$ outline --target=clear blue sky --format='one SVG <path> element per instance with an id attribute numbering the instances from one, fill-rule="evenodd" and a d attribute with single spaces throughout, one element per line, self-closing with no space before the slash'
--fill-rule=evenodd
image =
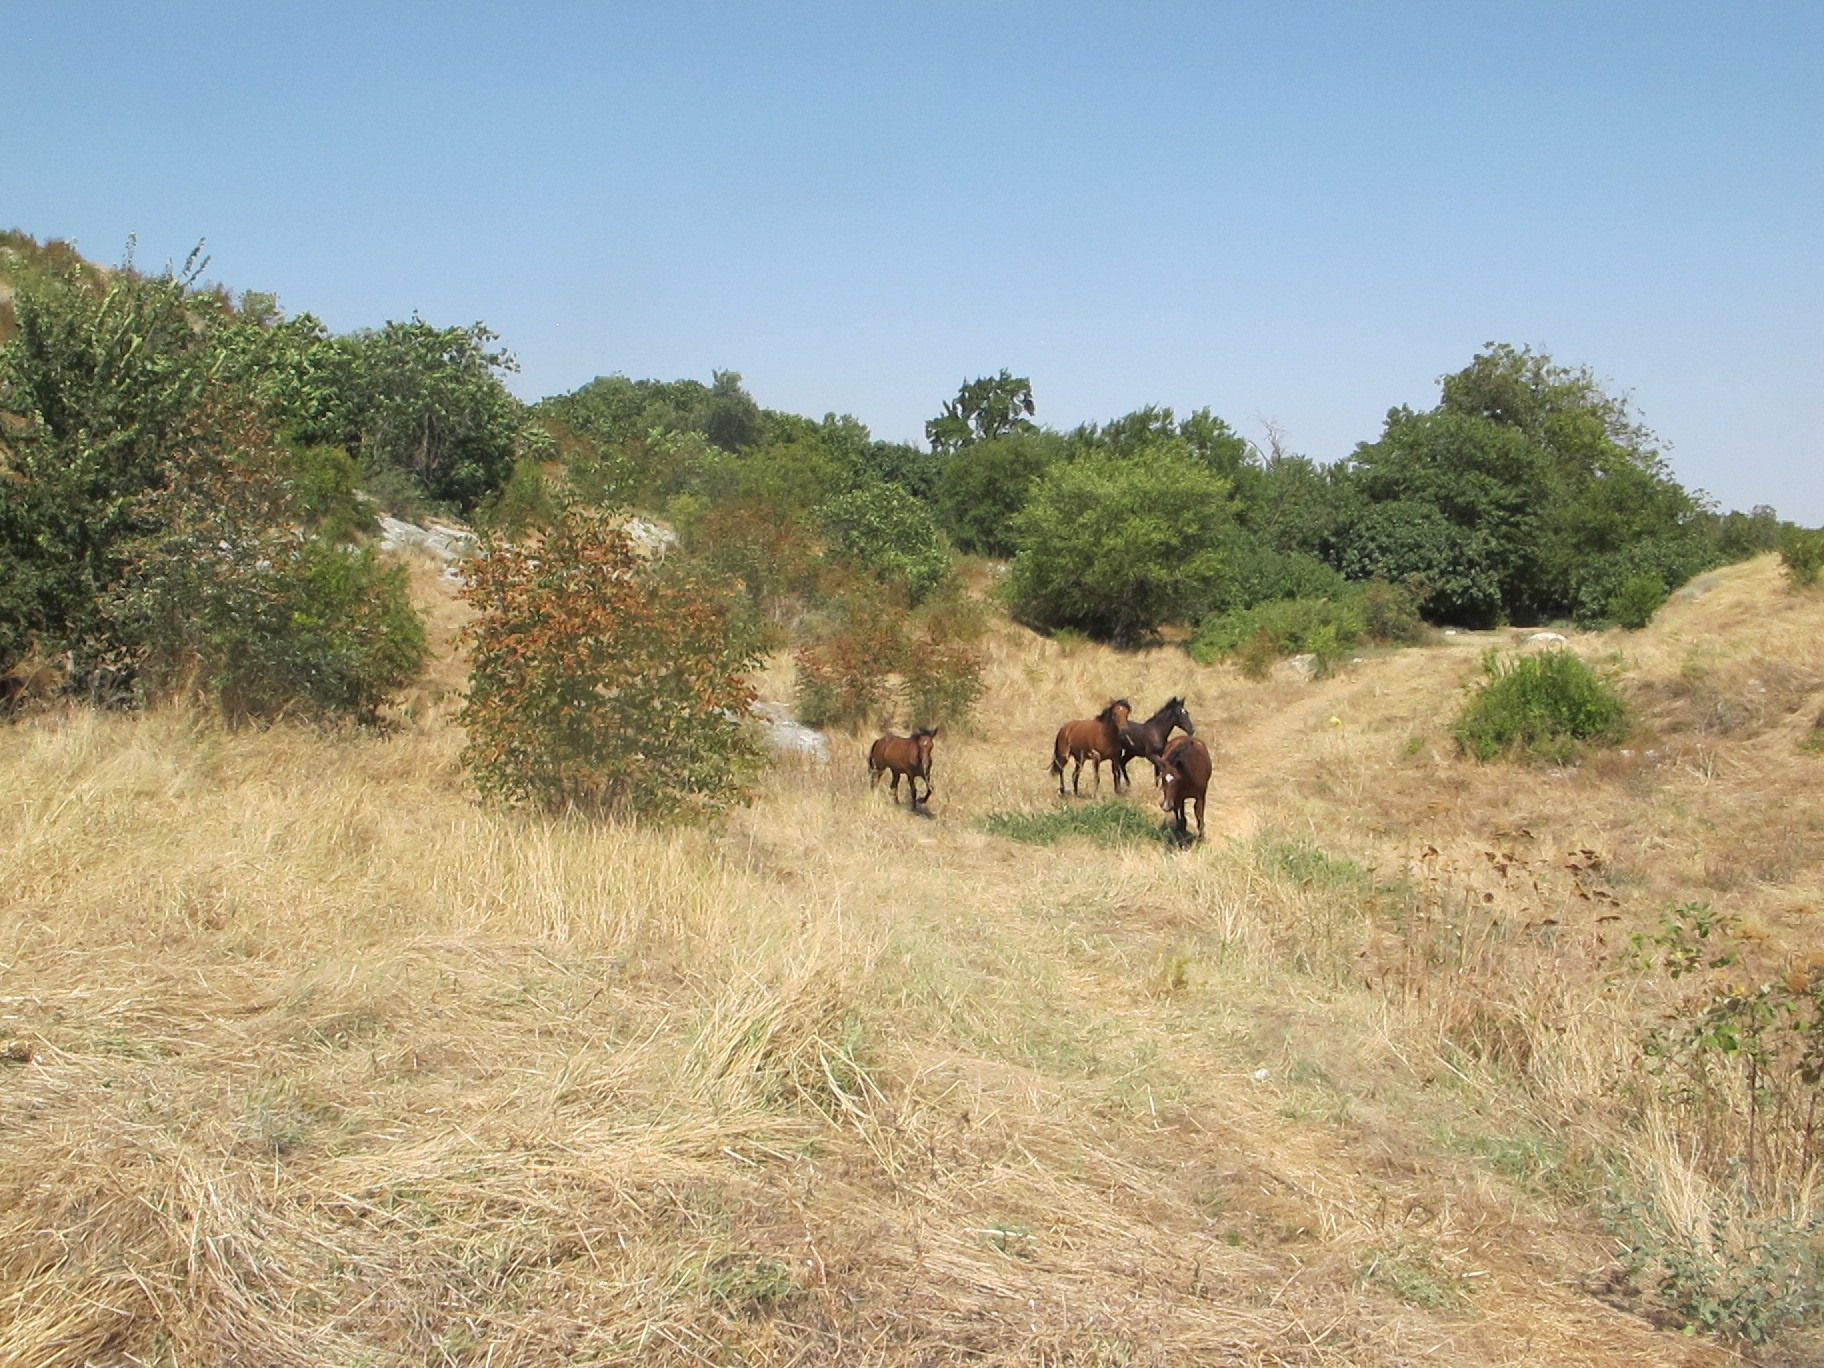
<path id="1" fill-rule="evenodd" d="M 530 399 L 612 372 L 672 378 L 737 368 L 762 404 L 806 413 L 853 412 L 883 437 L 913 438 L 964 379 L 1005 366 L 1032 377 L 1041 420 L 1063 427 L 1154 403 L 1212 407 L 1253 437 L 1274 419 L 1297 451 L 1334 460 L 1376 434 L 1390 405 L 1434 403 L 1436 379 L 1492 339 L 1538 345 L 1631 391 L 1682 478 L 1735 507 L 1767 502 L 1812 525 L 1824 514 L 1824 4 L 1081 4 L 117 4 L 10 0 L 0 15 L 0 221 L 111 261 L 137 232 L 141 265 L 159 265 L 205 237 L 223 283 L 270 290 L 339 331 L 417 312 L 437 323 L 488 321 L 523 362 L 514 386 Z"/>

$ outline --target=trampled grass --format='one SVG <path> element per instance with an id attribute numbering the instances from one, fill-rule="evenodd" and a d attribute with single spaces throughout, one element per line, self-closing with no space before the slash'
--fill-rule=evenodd
<path id="1" fill-rule="evenodd" d="M 867 792 L 862 742 L 839 739 L 833 763 L 776 766 L 753 809 L 683 832 L 490 813 L 464 790 L 447 705 L 461 665 L 446 656 L 394 736 L 222 732 L 182 716 L 37 712 L 0 730 L 0 1363 L 1710 1363 L 1728 1352 L 1679 1332 L 1689 1298 L 1729 1291 L 1729 1249 L 1703 1234 L 1814 1211 L 1802 1176 L 1767 1170 L 1750 1211 L 1725 1179 L 1743 1138 L 1720 1116 L 1699 1129 L 1645 1086 L 1639 1040 L 1689 982 L 1632 966 L 1630 937 L 1689 900 L 1742 919 L 1746 974 L 1780 972 L 1823 950 L 1819 760 L 1799 747 L 1824 703 L 1824 603 L 1786 592 L 1770 559 L 1714 575 L 1636 634 L 1574 637 L 1572 648 L 1614 662 L 1640 720 L 1626 747 L 1571 770 L 1478 766 L 1455 758 L 1447 725 L 1488 636 L 1377 656 L 1316 683 L 1283 668 L 1258 685 L 1169 649 L 1128 655 L 996 629 L 979 735 L 940 741 L 929 820 Z M 1060 804 L 1046 769 L 1052 732 L 1120 694 L 1142 711 L 1182 693 L 1216 759 L 1207 842 L 1168 851 L 1151 789 Z M 1683 1281 L 1629 1278 L 1598 1186 L 1623 1183 Z M 1132 827 L 1134 839 L 1030 842 L 985 830 L 993 813 L 1015 823 Z M 455 622 L 441 583 L 424 574 L 438 641 Z M 1784 1325 L 1774 1347 L 1802 1362 L 1808 1330 Z M 762 690 L 789 698 L 789 672 L 772 670 Z"/>

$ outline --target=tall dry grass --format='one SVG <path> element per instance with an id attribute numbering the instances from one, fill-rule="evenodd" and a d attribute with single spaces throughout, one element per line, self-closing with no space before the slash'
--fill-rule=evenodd
<path id="1" fill-rule="evenodd" d="M 1714 774 L 1694 769 L 1676 720 L 1703 707 L 1671 692 L 1635 755 L 1564 774 L 1476 770 L 1448 756 L 1439 741 L 1480 642 L 1371 657 L 1333 680 L 1251 683 L 1168 650 L 1125 655 L 994 631 L 980 734 L 940 743 L 929 821 L 867 795 L 861 742 L 840 740 L 832 764 L 781 763 L 753 807 L 718 828 L 672 831 L 504 816 L 477 808 L 463 789 L 440 699 L 393 737 L 222 732 L 182 715 L 43 714 L 0 731 L 0 1028 L 18 1062 L 0 1065 L 0 1363 L 952 1362 L 1101 1363 L 1703 1362 L 1712 1350 L 1656 1329 L 1606 1291 L 1616 1245 L 1596 1214 L 1612 1174 L 1647 1184 L 1674 1219 L 1704 1221 L 1728 1195 L 1667 1114 L 1623 1092 L 1658 985 L 1615 968 L 1625 940 L 1726 852 L 1663 853 L 1722 815 L 1741 746 L 1774 746 L 1789 717 L 1718 739 Z M 983 817 L 1058 805 L 1046 767 L 1055 726 L 1123 694 L 1141 714 L 1182 693 L 1217 759 L 1212 841 L 1182 852 L 1148 841 L 1031 847 L 987 834 Z M 1778 910 L 1817 874 L 1813 847 L 1763 832 L 1747 856 L 1762 873 L 1719 893 L 1781 946 L 1800 944 Z M 1684 668 L 1680 606 L 1622 647 L 1643 700 Z M 1757 660 L 1814 661 L 1793 609 L 1771 599 Z M 1753 566 L 1688 605 L 1693 616 L 1763 594 Z M 1565 853 L 1601 845 L 1600 868 L 1568 870 Z M 1770 794 L 1801 770 L 1759 773 Z"/>

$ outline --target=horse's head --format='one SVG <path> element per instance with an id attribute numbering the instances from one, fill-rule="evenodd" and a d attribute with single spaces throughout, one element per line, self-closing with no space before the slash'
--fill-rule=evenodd
<path id="1" fill-rule="evenodd" d="M 1125 725 L 1131 715 L 1131 705 L 1127 699 L 1118 699 L 1111 702 L 1095 719 L 1100 722 L 1111 722 L 1118 728 Z"/>
<path id="2" fill-rule="evenodd" d="M 1169 713 L 1167 719 L 1170 724 L 1179 727 L 1188 735 L 1194 735 L 1194 729 L 1190 715 L 1182 697 L 1174 696 L 1168 704 Z"/>
<path id="3" fill-rule="evenodd" d="M 911 738 L 922 762 L 928 766 L 933 750 L 934 739 L 941 731 L 941 727 L 921 727 L 912 733 Z"/>
<path id="4" fill-rule="evenodd" d="M 1153 763 L 1160 781 L 1161 797 L 1160 805 L 1162 811 L 1173 812 L 1176 804 L 1178 787 L 1183 781 L 1183 775 L 1174 764 L 1162 758 L 1154 758 Z"/>

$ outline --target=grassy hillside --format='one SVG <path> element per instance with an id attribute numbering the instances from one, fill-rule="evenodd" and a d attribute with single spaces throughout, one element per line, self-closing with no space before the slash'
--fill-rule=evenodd
<path id="1" fill-rule="evenodd" d="M 1718 1267 L 1743 1266 L 1742 1221 L 1778 1208 L 1801 1228 L 1810 1190 L 1782 1180 L 1738 1210 L 1716 1147 L 1739 1143 L 1726 1117 L 1703 1129 L 1652 1091 L 1640 1044 L 1680 989 L 1629 947 L 1687 902 L 1742 917 L 1746 972 L 1801 974 L 1824 949 L 1824 759 L 1801 746 L 1824 703 L 1824 597 L 1790 595 L 1767 557 L 1688 585 L 1644 633 L 1575 638 L 1575 648 L 1618 669 L 1643 719 L 1628 746 L 1573 770 L 1474 766 L 1453 757 L 1448 723 L 1492 633 L 1367 658 L 1330 679 L 1251 682 L 1168 649 L 1128 656 L 997 629 L 978 734 L 940 742 L 929 821 L 867 794 L 862 742 L 839 743 L 835 764 L 782 763 L 754 807 L 715 830 L 664 831 L 492 815 L 464 795 L 446 694 L 462 677 L 446 646 L 460 608 L 428 568 L 416 580 L 447 654 L 394 737 L 222 732 L 177 714 L 40 713 L 0 730 L 0 1112 L 0 1363 L 136 1363 L 1724 1363 L 1732 1352 L 1676 1330 L 1695 1314 L 1623 1268 L 1616 1232 L 1630 1219 L 1725 1231 Z M 1142 712 L 1181 692 L 1217 758 L 1209 842 L 1185 851 L 1142 835 L 1033 844 L 990 833 L 989 817 L 1060 810 L 1046 767 L 1054 727 L 1122 693 Z M 1789 1329 L 1752 1357 L 1808 1363 L 1820 1346 Z M 762 692 L 789 698 L 789 670 L 776 666 Z M 1131 799 L 1158 820 L 1145 776 Z"/>

